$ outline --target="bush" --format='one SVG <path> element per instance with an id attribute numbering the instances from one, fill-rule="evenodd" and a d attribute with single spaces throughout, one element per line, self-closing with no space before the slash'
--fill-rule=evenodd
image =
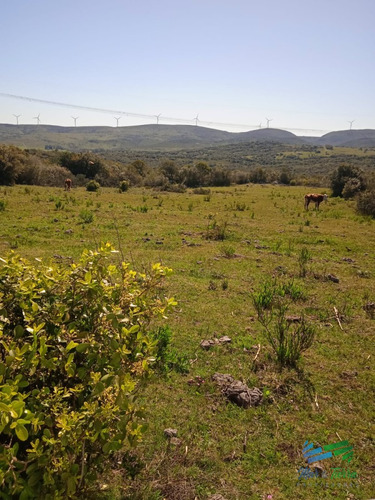
<path id="1" fill-rule="evenodd" d="M 98 158 L 88 153 L 81 153 L 63 152 L 60 157 L 60 165 L 68 169 L 72 174 L 77 175 L 81 174 L 87 178 L 92 179 L 101 172 L 104 167 L 102 161 Z"/>
<path id="2" fill-rule="evenodd" d="M 0 147 L 0 185 L 14 185 L 16 182 L 21 171 L 23 167 L 26 162 L 27 156 L 23 151 L 18 148 L 14 146 L 8 146 L 4 145 Z"/>
<path id="3" fill-rule="evenodd" d="M 356 178 L 351 178 L 346 182 L 342 191 L 342 197 L 345 199 L 353 198 L 357 193 L 359 193 L 362 187 L 360 179 Z"/>
<path id="4" fill-rule="evenodd" d="M 249 178 L 250 182 L 254 183 L 258 183 L 262 184 L 263 183 L 267 183 L 268 179 L 267 173 L 266 172 L 263 168 L 259 167 L 250 172 Z"/>
<path id="5" fill-rule="evenodd" d="M 122 180 L 120 183 L 119 187 L 119 191 L 121 192 L 125 192 L 128 191 L 130 183 L 126 180 Z"/>
<path id="6" fill-rule="evenodd" d="M 97 251 L 84 251 L 78 263 L 66 267 L 61 264 L 34 266 L 14 254 L 2 261 L 0 269 L 0 424 L 0 498 L 28 498 L 59 499 L 71 498 L 88 489 L 98 474 L 110 466 L 109 456 L 118 450 L 128 450 L 137 444 L 146 428 L 141 409 L 137 406 L 136 396 L 149 371 L 157 349 L 157 341 L 148 333 L 151 321 L 163 317 L 173 300 L 159 297 L 159 284 L 169 270 L 156 263 L 148 275 L 138 274 L 130 269 L 128 264 L 114 265 L 112 261 L 113 248 L 107 243 Z"/>
<path id="7" fill-rule="evenodd" d="M 375 189 L 373 190 L 369 190 L 359 194 L 357 198 L 357 209 L 359 213 L 363 215 L 367 215 L 372 217 L 375 218 Z"/>
<path id="8" fill-rule="evenodd" d="M 86 190 L 91 192 L 95 192 L 99 190 L 100 186 L 100 185 L 97 181 L 93 180 L 91 180 L 87 183 L 86 188 Z"/>
<path id="9" fill-rule="evenodd" d="M 350 188 L 350 185 L 353 190 L 353 179 L 356 186 L 356 192 L 361 191 L 365 189 L 366 185 L 364 174 L 361 170 L 355 167 L 348 165 L 340 165 L 332 174 L 331 178 L 331 182 L 332 196 L 337 197 L 342 197 L 344 189 L 348 181 L 352 181 L 348 186 L 348 192 Z"/>

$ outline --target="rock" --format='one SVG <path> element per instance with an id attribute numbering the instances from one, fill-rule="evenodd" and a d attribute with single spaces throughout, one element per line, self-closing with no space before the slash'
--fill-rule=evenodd
<path id="1" fill-rule="evenodd" d="M 302 321 L 302 317 L 301 316 L 289 315 L 290 316 L 286 316 L 285 318 L 288 323 L 300 323 Z"/>
<path id="2" fill-rule="evenodd" d="M 217 384 L 221 386 L 230 385 L 234 380 L 234 379 L 231 375 L 227 374 L 225 374 L 215 373 L 212 378 Z"/>
<path id="3" fill-rule="evenodd" d="M 369 317 L 373 319 L 375 316 L 375 303 L 373 302 L 369 302 L 363 306 L 363 310 L 367 313 Z"/>
<path id="4" fill-rule="evenodd" d="M 170 439 L 177 436 L 177 429 L 168 428 L 164 430 L 164 435 L 168 438 Z"/>
<path id="5" fill-rule="evenodd" d="M 212 378 L 221 388 L 222 392 L 227 398 L 227 399 L 241 407 L 247 408 L 261 404 L 263 397 L 262 391 L 256 387 L 252 389 L 242 382 L 234 379 L 231 375 L 215 373 Z"/>
<path id="6" fill-rule="evenodd" d="M 231 338 L 227 336 L 224 336 L 218 339 L 218 343 L 221 344 L 231 343 L 232 341 L 232 339 Z"/>
<path id="7" fill-rule="evenodd" d="M 212 347 L 219 344 L 222 345 L 227 344 L 232 342 L 231 338 L 227 336 L 222 336 L 221 338 L 217 339 L 218 338 L 202 340 L 200 344 L 200 345 L 203 349 L 208 350 Z"/>
<path id="8" fill-rule="evenodd" d="M 228 387 L 223 391 L 229 400 L 241 407 L 246 408 L 253 406 L 258 406 L 262 401 L 263 395 L 259 388 L 255 388 L 251 389 L 245 384 L 240 381 L 235 381 Z"/>
<path id="9" fill-rule="evenodd" d="M 208 350 L 215 345 L 215 341 L 210 339 L 211 340 L 202 340 L 200 344 L 200 345 L 203 349 Z"/>
<path id="10" fill-rule="evenodd" d="M 339 277 L 338 279 L 335 275 L 331 274 L 329 274 L 328 273 L 327 278 L 330 280 L 335 283 L 339 283 Z"/>

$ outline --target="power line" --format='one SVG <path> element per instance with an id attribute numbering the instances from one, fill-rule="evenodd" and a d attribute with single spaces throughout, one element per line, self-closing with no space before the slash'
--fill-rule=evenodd
<path id="1" fill-rule="evenodd" d="M 56 106 L 95 112 L 102 113 L 109 113 L 124 116 L 154 120 L 157 116 L 157 123 L 162 120 L 165 122 L 169 122 L 189 124 L 194 123 L 197 125 L 199 115 L 192 119 L 171 117 L 158 115 L 137 113 L 126 111 L 92 107 L 67 103 L 36 98 L 5 93 L 0 92 L 0 96 L 20 100 Z M 239 124 L 199 120 L 200 125 L 222 127 L 234 127 L 248 129 L 259 129 L 259 125 Z M 328 132 L 327 130 L 304 128 L 300 128 L 278 127 L 283 130 L 302 132 L 317 132 L 324 133 Z"/>

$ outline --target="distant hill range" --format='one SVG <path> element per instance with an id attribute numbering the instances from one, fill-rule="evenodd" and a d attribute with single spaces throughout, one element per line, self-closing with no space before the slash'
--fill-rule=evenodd
<path id="1" fill-rule="evenodd" d="M 255 142 L 270 142 L 299 145 L 307 144 L 320 145 L 328 145 L 346 147 L 375 147 L 375 130 L 371 129 L 363 130 L 350 130 L 331 132 L 320 137 L 297 136 L 290 132 L 272 128 L 267 128 L 241 133 L 233 133 L 204 127 L 187 125 L 163 125 L 159 124 L 122 127 L 101 127 L 97 126 L 79 127 L 64 127 L 48 125 L 22 125 L 0 124 L 0 144 L 11 144 L 26 148 L 49 149 L 61 149 L 73 151 L 132 150 L 140 150 L 170 151 L 182 149 L 195 149 L 223 145 L 233 145 L 238 143 Z"/>

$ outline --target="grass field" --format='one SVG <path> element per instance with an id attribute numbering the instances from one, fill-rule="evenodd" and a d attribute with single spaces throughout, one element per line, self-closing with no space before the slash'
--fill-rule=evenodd
<path id="1" fill-rule="evenodd" d="M 1 187 L 0 192 L 0 257 L 12 250 L 26 258 L 65 261 L 77 258 L 84 248 L 94 248 L 102 241 L 111 241 L 135 269 L 143 269 L 155 262 L 161 262 L 175 271 L 166 283 L 165 294 L 176 298 L 178 305 L 167 321 L 173 334 L 172 349 L 176 357 L 175 368 L 152 379 L 142 397 L 150 427 L 143 443 L 127 458 L 129 467 L 138 472 L 132 480 L 116 462 L 112 474 L 100 481 L 94 498 L 148 500 L 203 500 L 216 493 L 227 499 L 369 499 L 375 497 L 375 430 L 374 319 L 362 307 L 375 301 L 375 221 L 355 214 L 355 201 L 329 198 L 319 211 L 304 211 L 303 197 L 309 188 L 247 185 L 192 193 L 161 193 L 140 188 L 121 193 L 108 188 L 92 194 L 79 187 L 66 194 L 62 189 L 34 187 Z M 266 279 L 286 284 L 299 292 L 298 300 L 290 301 L 290 314 L 303 315 L 317 329 L 312 347 L 304 353 L 297 369 L 279 369 L 253 306 L 252 295 L 263 288 Z M 355 479 L 310 479 L 298 482 L 300 467 L 307 467 L 301 452 L 306 439 L 322 446 L 347 439 L 353 447 L 353 458 L 349 464 L 337 457 L 320 462 L 329 477 L 333 467 L 357 472 Z M 264 392 L 263 404 L 245 410 L 227 402 L 211 378 L 215 372 L 227 373 Z M 226 335 L 232 339 L 232 343 L 202 350 L 200 341 Z M 165 428 L 177 428 L 179 441 L 172 446 L 164 435 Z"/>

